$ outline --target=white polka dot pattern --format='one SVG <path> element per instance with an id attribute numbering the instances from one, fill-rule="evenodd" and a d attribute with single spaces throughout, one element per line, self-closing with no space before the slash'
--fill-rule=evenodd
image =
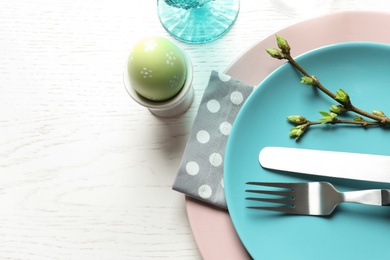
<path id="1" fill-rule="evenodd" d="M 200 186 L 198 190 L 198 192 L 200 197 L 206 199 L 206 198 L 210 198 L 212 194 L 212 190 L 210 186 L 206 184 L 205 184 L 201 186 Z"/>
<path id="2" fill-rule="evenodd" d="M 199 167 L 198 163 L 194 162 L 195 161 L 191 161 L 186 164 L 186 171 L 188 174 L 193 176 L 199 173 Z"/>
<path id="3" fill-rule="evenodd" d="M 220 108 L 220 104 L 217 100 L 213 99 L 207 102 L 207 106 L 208 110 L 212 113 L 216 113 L 218 112 Z"/>
<path id="4" fill-rule="evenodd" d="M 240 105 L 243 101 L 244 98 L 243 97 L 242 93 L 238 91 L 234 91 L 230 96 L 231 102 L 236 105 Z"/>
<path id="5" fill-rule="evenodd" d="M 235 119 L 243 103 L 253 90 L 253 86 L 249 85 L 222 73 L 212 72 L 209 84 L 205 90 L 197 115 L 195 119 L 189 139 L 182 160 L 178 174 L 173 185 L 173 189 L 184 193 L 201 200 L 222 208 L 226 208 L 226 203 L 224 193 L 223 168 L 223 160 L 225 153 L 226 142 L 229 136 Z"/>
<path id="6" fill-rule="evenodd" d="M 219 128 L 220 132 L 224 135 L 229 135 L 231 130 L 232 125 L 228 122 L 222 122 Z"/>
<path id="7" fill-rule="evenodd" d="M 220 80 L 223 82 L 228 82 L 231 78 L 231 76 L 221 73 L 218 74 Z"/>
<path id="8" fill-rule="evenodd" d="M 222 156 L 218 153 L 212 153 L 209 158 L 209 161 L 212 166 L 217 167 L 221 165 L 222 163 Z"/>
<path id="9" fill-rule="evenodd" d="M 199 143 L 205 144 L 206 143 L 210 140 L 210 136 L 208 132 L 204 130 L 200 130 L 197 134 L 197 136 L 196 136 Z"/>

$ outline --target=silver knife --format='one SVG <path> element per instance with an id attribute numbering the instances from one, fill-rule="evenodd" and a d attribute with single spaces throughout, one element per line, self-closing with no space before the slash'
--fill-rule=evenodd
<path id="1" fill-rule="evenodd" d="M 375 182 L 390 183 L 390 156 L 369 154 L 318 150 L 296 148 L 276 147 L 264 147 L 259 154 L 259 161 L 262 167 L 270 169 L 292 172 L 323 176 L 338 178 L 342 178 Z"/>

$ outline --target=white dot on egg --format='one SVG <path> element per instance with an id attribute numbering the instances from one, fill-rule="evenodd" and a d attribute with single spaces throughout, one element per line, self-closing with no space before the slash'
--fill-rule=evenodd
<path id="1" fill-rule="evenodd" d="M 198 190 L 198 193 L 200 197 L 205 199 L 210 198 L 212 194 L 212 190 L 210 186 L 206 184 L 202 185 L 201 185 Z"/>
<path id="2" fill-rule="evenodd" d="M 207 102 L 207 106 L 208 110 L 212 113 L 214 113 L 218 112 L 220 108 L 220 104 L 217 100 L 213 99 Z"/>
<path id="3" fill-rule="evenodd" d="M 186 164 L 186 171 L 188 174 L 193 176 L 198 174 L 199 172 L 199 167 L 198 163 L 194 162 L 195 161 L 191 161 Z"/>
<path id="4" fill-rule="evenodd" d="M 151 40 L 146 42 L 145 43 L 144 51 L 146 52 L 155 50 L 156 46 L 157 48 L 157 43 L 155 41 Z"/>
<path id="5" fill-rule="evenodd" d="M 242 103 L 243 101 L 243 97 L 242 93 L 238 91 L 235 91 L 231 93 L 230 98 L 231 102 L 234 104 L 238 105 Z"/>
<path id="6" fill-rule="evenodd" d="M 197 133 L 196 137 L 199 143 L 205 144 L 206 143 L 210 140 L 210 135 L 207 131 L 203 130 L 201 130 Z"/>
<path id="7" fill-rule="evenodd" d="M 222 163 L 222 156 L 218 153 L 212 153 L 209 158 L 209 162 L 212 163 L 210 164 L 216 167 L 220 166 Z"/>
<path id="8" fill-rule="evenodd" d="M 222 122 L 220 125 L 219 130 L 220 128 L 220 132 L 224 135 L 229 135 L 231 130 L 232 126 L 229 122 Z"/>
<path id="9" fill-rule="evenodd" d="M 224 82 L 226 82 L 230 80 L 231 78 L 232 77 L 223 73 L 219 72 L 218 75 L 220 80 Z"/>

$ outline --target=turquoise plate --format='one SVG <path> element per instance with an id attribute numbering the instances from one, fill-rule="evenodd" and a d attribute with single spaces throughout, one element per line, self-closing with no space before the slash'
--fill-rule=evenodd
<path id="1" fill-rule="evenodd" d="M 390 155 L 390 127 L 375 127 L 365 128 L 353 126 L 329 125 L 313 126 L 298 142 L 288 136 L 289 130 L 292 126 L 285 118 L 289 115 L 305 115 L 310 121 L 321 117 L 318 111 L 327 109 L 336 102 L 309 86 L 300 83 L 300 74 L 289 64 L 284 64 L 264 80 L 245 103 L 234 124 L 229 138 L 225 158 L 225 189 L 229 212 L 238 234 L 244 245 L 253 258 L 260 259 L 390 259 L 390 207 L 380 207 L 352 204 L 341 204 L 332 215 L 327 217 L 292 215 L 247 209 L 246 207 L 257 202 L 245 200 L 245 191 L 248 187 L 245 182 L 254 181 L 293 182 L 322 180 L 332 182 L 340 191 L 368 188 L 390 188 L 390 184 L 383 184 L 295 174 L 266 170 L 259 165 L 258 158 L 259 151 L 266 146 L 280 146 L 353 152 Z M 353 42 L 333 45 L 314 50 L 297 58 L 298 62 L 310 73 L 318 77 L 322 84 L 334 92 L 341 87 L 348 92 L 354 105 L 368 111 L 378 109 L 390 114 L 390 45 L 365 42 Z M 301 158 L 303 165 L 306 158 Z"/>

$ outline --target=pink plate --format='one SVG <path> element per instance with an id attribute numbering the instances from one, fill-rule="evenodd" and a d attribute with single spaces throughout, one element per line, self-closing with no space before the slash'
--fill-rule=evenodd
<path id="1" fill-rule="evenodd" d="M 390 21 L 390 13 L 386 13 L 359 11 L 351 11 L 331 14 L 301 22 L 286 28 L 276 33 L 286 38 L 294 48 L 292 52 L 294 56 L 325 45 L 351 41 L 368 41 L 375 42 L 390 43 L 390 35 L 386 26 Z M 188 216 L 194 236 L 200 251 L 204 259 L 250 259 L 250 257 L 241 243 L 236 233 L 227 211 L 212 207 L 196 200 L 186 197 L 186 206 Z M 275 46 L 275 36 L 272 35 L 257 43 L 238 58 L 226 71 L 226 73 L 239 79 L 257 86 L 267 75 L 280 66 L 280 61 L 270 58 L 263 49 Z"/>

